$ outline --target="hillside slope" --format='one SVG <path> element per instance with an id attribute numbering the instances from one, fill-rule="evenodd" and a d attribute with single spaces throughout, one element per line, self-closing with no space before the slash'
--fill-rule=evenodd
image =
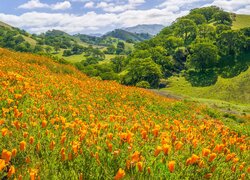
<path id="1" fill-rule="evenodd" d="M 55 63 L 49 59 L 30 54 L 16 53 L 0 48 L 0 92 L 1 96 L 0 107 L 0 127 L 1 131 L 0 138 L 0 150 L 2 154 L 0 161 L 0 179 L 10 178 L 37 179 L 119 179 L 123 178 L 128 179 L 175 179 L 190 178 L 201 179 L 205 177 L 213 177 L 214 179 L 231 177 L 235 179 L 244 176 L 249 179 L 250 163 L 250 142 L 247 136 L 243 136 L 227 128 L 218 119 L 214 119 L 208 115 L 219 118 L 202 106 L 191 103 L 167 99 L 141 89 L 122 86 L 114 82 L 105 82 L 88 78 L 72 67 Z M 237 162 L 237 167 L 233 165 Z"/>
<path id="2" fill-rule="evenodd" d="M 140 42 L 146 40 L 150 39 L 152 36 L 153 35 L 142 33 L 132 33 L 121 29 L 117 29 L 115 30 L 110 32 L 104 35 L 103 38 L 107 37 L 111 37 L 126 41 Z"/>
<path id="3" fill-rule="evenodd" d="M 146 25 L 139 25 L 131 27 L 124 28 L 124 30 L 132 33 L 142 33 L 146 34 L 155 35 L 159 33 L 164 27 L 163 25 L 156 24 L 150 25 L 144 24 Z"/>
<path id="4" fill-rule="evenodd" d="M 250 27 L 250 15 L 242 15 L 238 14 L 237 16 L 236 14 L 236 19 L 233 23 L 233 27 L 231 28 L 235 29 L 239 29 L 247 27 Z"/>
<path id="5" fill-rule="evenodd" d="M 11 26 L 1 21 L 0 22 L 0 26 L 11 28 L 13 28 Z"/>
<path id="6" fill-rule="evenodd" d="M 250 67 L 248 70 L 235 77 L 226 79 L 221 77 L 219 77 L 219 78 L 215 85 L 213 85 L 206 87 L 193 87 L 190 82 L 186 81 L 184 77 L 173 77 L 169 79 L 170 84 L 168 88 L 164 89 L 165 90 L 173 92 L 179 95 L 189 96 L 198 98 L 202 98 L 215 99 L 222 100 L 230 102 L 246 104 L 250 104 Z"/>

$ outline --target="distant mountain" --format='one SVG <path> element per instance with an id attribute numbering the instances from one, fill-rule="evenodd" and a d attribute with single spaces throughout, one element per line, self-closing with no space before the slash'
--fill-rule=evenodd
<path id="1" fill-rule="evenodd" d="M 95 33 L 93 34 L 86 34 L 89 36 L 100 37 L 104 35 L 100 33 Z"/>
<path id="2" fill-rule="evenodd" d="M 139 42 L 150 39 L 151 37 L 152 39 L 152 35 L 151 35 L 147 33 L 132 33 L 121 29 L 117 29 L 108 33 L 103 36 L 104 38 L 106 37 L 110 37 L 117 38 L 121 40 L 135 42 Z"/>
<path id="3" fill-rule="evenodd" d="M 146 34 L 155 35 L 159 33 L 164 27 L 165 26 L 158 24 L 148 25 L 144 24 L 146 25 L 139 25 L 132 27 L 123 28 L 123 30 L 133 33 L 142 33 Z"/>

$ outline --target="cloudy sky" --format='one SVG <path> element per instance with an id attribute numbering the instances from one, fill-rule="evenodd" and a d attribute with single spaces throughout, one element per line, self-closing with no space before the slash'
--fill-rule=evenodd
<path id="1" fill-rule="evenodd" d="M 26 30 L 32 33 L 40 33 L 52 29 L 57 29 L 62 30 L 71 34 L 80 33 L 92 34 L 93 33 L 104 33 L 113 29 L 123 27 L 128 27 L 140 24 L 159 24 L 168 25 L 172 23 L 176 18 L 187 14 L 190 9 L 205 6 L 216 5 L 228 11 L 229 11 L 241 14 L 250 14 L 250 0 L 0 0 L 0 20 L 9 24 Z"/>

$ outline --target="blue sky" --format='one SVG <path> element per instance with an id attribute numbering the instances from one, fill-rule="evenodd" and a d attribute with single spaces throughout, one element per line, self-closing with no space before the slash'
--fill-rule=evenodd
<path id="1" fill-rule="evenodd" d="M 169 25 L 177 18 L 187 14 L 193 8 L 214 5 L 218 6 L 228 11 L 243 14 L 250 14 L 250 0 L 0 0 L 0 20 L 33 33 L 39 33 L 54 29 L 62 30 L 71 34 L 80 33 L 90 34 L 95 33 L 103 33 L 117 28 L 134 26 L 140 24 L 158 24 Z"/>

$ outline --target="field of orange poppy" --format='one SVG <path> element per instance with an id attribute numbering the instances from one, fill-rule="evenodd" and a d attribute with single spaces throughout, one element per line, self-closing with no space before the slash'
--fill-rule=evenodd
<path id="1" fill-rule="evenodd" d="M 215 119 L 206 113 L 207 107 L 188 102 L 165 98 L 145 90 L 137 88 L 122 86 L 115 82 L 92 79 L 86 76 L 69 65 L 58 64 L 48 58 L 29 54 L 12 52 L 4 49 L 0 49 L 0 151 L 0 178 L 21 179 L 130 179 L 201 179 L 205 178 L 218 179 L 250 179 L 250 140 L 248 136 L 232 130 L 225 126 L 220 119 Z"/>

